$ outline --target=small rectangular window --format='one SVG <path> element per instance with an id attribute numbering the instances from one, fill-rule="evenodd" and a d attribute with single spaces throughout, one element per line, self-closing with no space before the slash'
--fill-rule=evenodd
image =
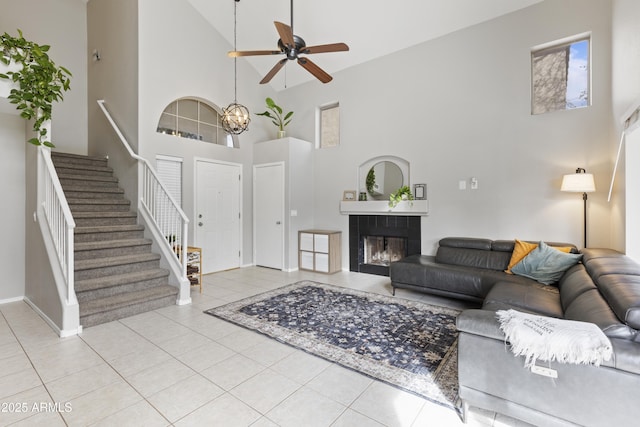
<path id="1" fill-rule="evenodd" d="M 551 44 L 541 48 L 533 49 L 531 53 L 532 81 L 532 114 L 540 114 L 548 112 L 586 107 L 590 105 L 590 36 L 582 36 L 569 41 L 564 41 Z"/>
<path id="2" fill-rule="evenodd" d="M 319 107 L 319 148 L 326 148 L 339 146 L 340 142 L 340 124 L 339 103 Z"/>

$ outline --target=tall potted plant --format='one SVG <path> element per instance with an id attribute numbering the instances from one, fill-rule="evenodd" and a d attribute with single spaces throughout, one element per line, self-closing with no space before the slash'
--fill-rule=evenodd
<path id="1" fill-rule="evenodd" d="M 14 37 L 5 32 L 0 38 L 0 63 L 8 69 L 0 74 L 0 78 L 13 82 L 14 86 L 9 93 L 8 98 L 12 104 L 16 104 L 16 108 L 20 111 L 20 116 L 27 120 L 34 120 L 33 127 L 36 136 L 27 141 L 35 145 L 55 146 L 48 140 L 46 123 L 52 119 L 52 103 L 63 100 L 63 92 L 70 89 L 70 82 L 71 72 L 62 66 L 57 66 L 47 53 L 51 47 L 47 45 L 41 45 L 25 39 L 21 30 L 18 30 L 18 37 Z M 16 68 L 7 68 L 11 64 L 15 64 Z"/>
<path id="2" fill-rule="evenodd" d="M 271 119 L 273 124 L 279 128 L 278 137 L 280 138 L 284 137 L 285 133 L 284 128 L 291 122 L 291 118 L 294 113 L 292 110 L 284 115 L 284 110 L 274 102 L 271 98 L 267 97 L 266 100 L 267 110 L 261 113 L 256 113 L 256 115 L 267 117 Z"/>

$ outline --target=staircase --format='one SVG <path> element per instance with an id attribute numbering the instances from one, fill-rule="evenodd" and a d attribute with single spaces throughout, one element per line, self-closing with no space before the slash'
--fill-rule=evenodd
<path id="1" fill-rule="evenodd" d="M 151 252 L 151 240 L 144 238 L 144 226 L 137 224 L 137 215 L 130 210 L 130 202 L 124 198 L 124 191 L 120 188 L 111 168 L 107 167 L 107 160 L 103 158 L 51 152 L 51 156 L 76 224 L 74 237 L 75 279 L 75 290 L 79 305 L 80 323 L 84 328 L 175 304 L 179 288 L 168 285 L 169 272 L 159 266 L 160 255 Z"/>

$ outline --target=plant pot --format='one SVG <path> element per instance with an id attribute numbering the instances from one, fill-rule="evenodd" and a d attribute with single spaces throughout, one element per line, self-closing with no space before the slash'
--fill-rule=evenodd
<path id="1" fill-rule="evenodd" d="M 286 131 L 282 130 L 279 130 L 277 136 L 278 139 L 284 138 L 286 135 Z"/>

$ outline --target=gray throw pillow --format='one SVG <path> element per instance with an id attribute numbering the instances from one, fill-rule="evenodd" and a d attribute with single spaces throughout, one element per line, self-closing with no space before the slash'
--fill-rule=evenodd
<path id="1" fill-rule="evenodd" d="M 544 284 L 550 284 L 558 282 L 566 270 L 579 262 L 582 258 L 582 254 L 576 254 L 564 253 L 547 245 L 541 241 L 536 249 L 533 250 L 511 269 L 512 273 L 532 279 Z"/>

